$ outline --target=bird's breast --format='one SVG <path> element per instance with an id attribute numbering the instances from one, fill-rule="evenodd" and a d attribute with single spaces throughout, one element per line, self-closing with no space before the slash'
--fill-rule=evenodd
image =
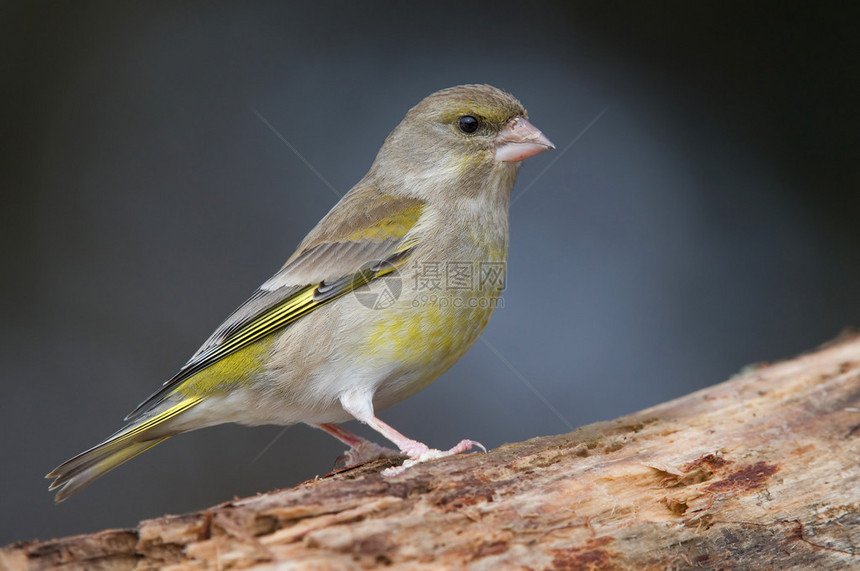
<path id="1" fill-rule="evenodd" d="M 397 270 L 358 289 L 336 302 L 340 315 L 340 339 L 332 367 L 348 367 L 354 376 L 370 383 L 376 407 L 382 408 L 405 398 L 424 387 L 452 365 L 471 347 L 487 324 L 495 309 L 503 305 L 502 293 L 505 282 L 508 226 L 506 209 L 460 209 L 456 211 L 440 212 L 429 208 L 419 223 L 417 245 L 407 260 Z"/>
<path id="2" fill-rule="evenodd" d="M 465 353 L 487 324 L 494 310 L 504 304 L 501 293 L 504 288 L 506 269 L 506 235 L 497 240 L 478 239 L 471 229 L 460 234 L 444 248 L 423 251 L 419 249 L 395 274 L 372 285 L 377 294 L 366 337 L 360 350 L 364 353 L 388 361 L 396 361 L 407 367 L 424 367 L 445 370 Z"/>

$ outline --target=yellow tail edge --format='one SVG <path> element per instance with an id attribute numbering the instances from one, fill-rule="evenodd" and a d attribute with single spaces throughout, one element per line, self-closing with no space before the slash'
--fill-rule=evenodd
<path id="1" fill-rule="evenodd" d="M 58 489 L 54 502 L 59 503 L 76 493 L 103 475 L 174 435 L 177 432 L 154 430 L 160 425 L 195 406 L 204 400 L 204 396 L 195 396 L 186 398 L 152 417 L 141 420 L 123 428 L 103 442 L 65 462 L 47 474 L 46 478 L 54 480 L 49 487 L 49 491 Z"/>

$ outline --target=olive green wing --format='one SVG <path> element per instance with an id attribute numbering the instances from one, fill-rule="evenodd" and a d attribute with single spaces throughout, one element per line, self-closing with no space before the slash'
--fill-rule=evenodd
<path id="1" fill-rule="evenodd" d="M 127 422 L 136 420 L 161 402 L 194 375 L 242 349 L 295 322 L 302 317 L 345 294 L 393 271 L 402 265 L 417 245 L 417 239 L 412 231 L 424 212 L 424 203 L 416 199 L 396 198 L 370 190 L 354 191 L 346 196 L 312 231 L 282 268 L 226 319 L 183 367 L 180 371 L 126 417 Z"/>

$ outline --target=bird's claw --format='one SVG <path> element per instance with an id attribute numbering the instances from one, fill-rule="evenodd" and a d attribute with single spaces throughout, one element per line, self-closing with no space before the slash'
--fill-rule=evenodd
<path id="1" fill-rule="evenodd" d="M 401 451 L 409 457 L 401 465 L 388 468 L 382 471 L 383 476 L 390 477 L 398 475 L 402 473 L 407 469 L 417 464 L 436 459 L 459 454 L 475 447 L 479 448 L 486 453 L 486 448 L 480 443 L 476 441 L 465 439 L 453 447 L 445 451 L 436 449 L 432 449 L 417 441 L 412 445 Z"/>

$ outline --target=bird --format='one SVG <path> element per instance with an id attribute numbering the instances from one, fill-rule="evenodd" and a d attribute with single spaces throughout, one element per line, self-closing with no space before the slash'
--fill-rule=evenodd
<path id="1" fill-rule="evenodd" d="M 59 503 L 111 470 L 176 434 L 224 423 L 293 425 L 301 422 L 322 429 L 347 445 L 347 466 L 385 455 L 406 456 L 406 461 L 383 472 L 390 477 L 418 463 L 484 446 L 467 438 L 447 450 L 437 450 L 404 435 L 377 417 L 375 413 L 412 395 L 442 374 L 474 344 L 499 302 L 508 250 L 510 195 L 522 160 L 556 147 L 528 119 L 527 111 L 513 95 L 487 84 L 457 85 L 431 94 L 412 107 L 384 141 L 368 172 L 311 230 L 286 262 L 219 326 L 179 371 L 126 417 L 123 427 L 99 444 L 66 461 L 46 475 Z M 396 446 L 395 451 L 348 432 L 338 424 L 352 420 L 363 422 Z"/>

